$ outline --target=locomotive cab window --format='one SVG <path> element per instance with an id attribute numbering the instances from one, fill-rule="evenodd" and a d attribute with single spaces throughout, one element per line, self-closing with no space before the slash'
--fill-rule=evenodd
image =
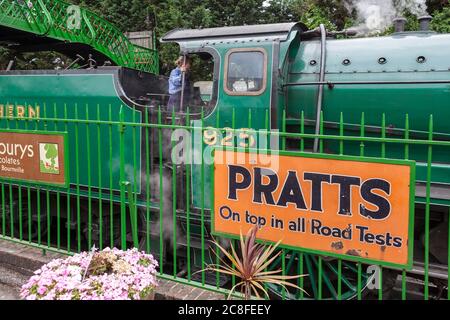
<path id="1" fill-rule="evenodd" d="M 226 56 L 225 77 L 225 92 L 230 95 L 237 95 L 241 96 L 248 95 L 260 95 L 265 91 L 267 79 L 267 57 L 265 51 L 262 49 L 235 49 L 229 51 Z"/>
<path id="2" fill-rule="evenodd" d="M 168 79 L 167 85 L 168 99 L 166 103 L 166 107 L 169 113 L 176 112 L 186 112 L 188 108 L 192 117 L 200 116 L 202 109 L 206 116 L 213 110 L 217 102 L 218 90 L 217 81 L 219 72 L 220 60 L 217 54 L 212 50 L 208 48 L 203 48 L 202 51 L 188 52 L 185 57 L 180 54 L 179 59 L 174 63 L 176 68 L 171 70 Z M 184 63 L 186 64 L 183 68 Z"/>

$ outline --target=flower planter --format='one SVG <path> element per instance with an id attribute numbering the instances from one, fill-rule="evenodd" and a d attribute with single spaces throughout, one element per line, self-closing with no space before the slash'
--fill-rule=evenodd
<path id="1" fill-rule="evenodd" d="M 155 291 L 154 289 L 144 298 L 140 300 L 155 300 Z"/>
<path id="2" fill-rule="evenodd" d="M 81 253 L 65 259 L 56 259 L 50 262 L 37 271 L 21 289 L 21 297 L 28 300 L 154 300 L 155 296 L 157 262 L 152 256 L 134 249 L 125 251 L 107 248 L 100 252 L 93 251 Z"/>

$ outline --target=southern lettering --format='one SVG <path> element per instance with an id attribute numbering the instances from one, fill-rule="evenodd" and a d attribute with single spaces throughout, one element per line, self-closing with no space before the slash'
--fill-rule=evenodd
<path id="1" fill-rule="evenodd" d="M 33 106 L 15 105 L 11 104 L 7 105 L 0 104 L 0 118 L 17 118 L 21 119 L 28 118 L 39 118 L 40 116 L 40 107 L 38 106 Z"/>

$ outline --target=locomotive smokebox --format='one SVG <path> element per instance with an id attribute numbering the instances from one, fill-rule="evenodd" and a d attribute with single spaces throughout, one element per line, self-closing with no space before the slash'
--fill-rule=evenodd
<path id="1" fill-rule="evenodd" d="M 405 31 L 405 27 L 406 25 L 407 19 L 403 17 L 398 17 L 394 19 L 393 18 L 394 28 L 396 33 L 399 32 L 403 32 Z"/>
<path id="2" fill-rule="evenodd" d="M 430 29 L 430 25 L 432 18 L 432 17 L 428 15 L 425 15 L 418 18 L 420 26 L 420 31 L 429 31 Z"/>

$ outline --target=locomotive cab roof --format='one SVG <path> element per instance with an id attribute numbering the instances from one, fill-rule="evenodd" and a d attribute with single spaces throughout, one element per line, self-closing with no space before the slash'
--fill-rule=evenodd
<path id="1" fill-rule="evenodd" d="M 292 22 L 290 23 L 267 24 L 263 25 L 251 25 L 198 29 L 175 29 L 167 33 L 161 38 L 161 42 L 175 42 L 196 41 L 237 38 L 264 38 L 268 40 L 277 39 L 282 41 L 287 39 L 290 33 L 295 30 L 307 31 L 307 27 L 303 23 L 297 22 Z"/>

